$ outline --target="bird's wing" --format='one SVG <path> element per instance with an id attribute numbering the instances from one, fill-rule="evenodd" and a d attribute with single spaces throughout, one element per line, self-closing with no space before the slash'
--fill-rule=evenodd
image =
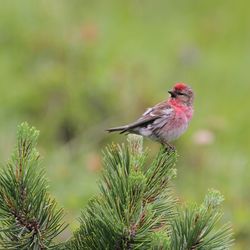
<path id="1" fill-rule="evenodd" d="M 154 123 L 158 128 L 165 125 L 166 122 L 168 117 L 173 113 L 173 109 L 170 105 L 165 102 L 161 102 L 163 103 L 160 103 L 151 108 L 147 109 L 145 113 L 136 121 L 134 123 L 128 124 L 126 128 L 122 133 L 127 131 L 132 130 L 138 127 L 145 127 L 150 124 Z M 164 124 L 163 123 L 162 125 L 163 121 L 165 121 Z"/>

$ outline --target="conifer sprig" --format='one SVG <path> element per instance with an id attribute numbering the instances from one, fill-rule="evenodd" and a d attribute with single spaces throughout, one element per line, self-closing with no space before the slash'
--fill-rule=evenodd
<path id="1" fill-rule="evenodd" d="M 75 249 L 150 249 L 155 243 L 155 237 L 161 233 L 166 235 L 168 230 L 167 226 L 175 214 L 175 208 L 176 202 L 169 187 L 169 182 L 175 175 L 175 167 L 176 152 L 170 154 L 161 150 L 152 164 L 146 164 L 146 153 L 142 151 L 142 137 L 131 137 L 127 146 L 112 145 L 107 148 L 104 154 L 104 167 L 100 185 L 100 196 L 94 199 L 83 212 L 81 218 L 81 228 L 75 235 L 74 239 L 71 243 L 71 247 Z M 165 243 L 158 240 L 158 246 Z"/>
<path id="2" fill-rule="evenodd" d="M 66 250 L 112 250 L 152 249 L 157 250 L 216 250 L 229 249 L 232 244 L 232 234 L 231 227 L 227 224 L 220 226 L 219 222 L 222 216 L 220 205 L 224 199 L 218 191 L 210 190 L 200 206 L 196 205 L 188 206 L 178 203 L 172 192 L 171 181 L 176 175 L 175 165 L 177 156 L 176 152 L 169 152 L 162 148 L 151 163 L 147 159 L 147 152 L 143 152 L 142 138 L 137 136 L 130 136 L 127 144 L 122 146 L 114 144 L 107 147 L 104 153 L 104 167 L 99 185 L 100 194 L 91 200 L 83 211 L 80 220 L 80 227 L 69 241 L 56 245 L 55 238 L 65 227 L 62 221 L 63 215 L 62 209 L 57 209 L 55 200 L 48 195 L 48 186 L 43 172 L 40 168 L 40 159 L 35 147 L 39 133 L 33 128 L 29 127 L 27 123 L 23 123 L 18 127 L 17 145 L 10 161 L 0 172 L 0 249 L 27 250 L 57 249 Z"/>
<path id="3" fill-rule="evenodd" d="M 62 209 L 57 209 L 55 200 L 48 195 L 47 184 L 43 170 L 40 169 L 40 157 L 35 147 L 36 147 L 39 132 L 32 127 L 29 127 L 27 123 L 23 123 L 18 127 L 17 138 L 17 145 L 11 159 L 7 165 L 1 172 L 0 177 L 0 249 L 51 249 L 59 247 L 52 241 L 65 227 L 62 222 L 63 213 Z"/>
<path id="4" fill-rule="evenodd" d="M 217 225 L 223 215 L 220 209 L 220 205 L 224 199 L 222 195 L 218 191 L 214 190 L 210 190 L 206 196 L 203 203 L 199 206 L 195 205 L 188 207 L 180 208 L 178 214 L 173 221 L 172 225 L 171 242 L 171 249 L 198 249 L 207 250 L 211 249 L 216 250 L 228 249 L 232 246 L 233 242 L 232 235 L 232 230 L 230 224 L 226 224 L 220 227 Z"/>
<path id="5" fill-rule="evenodd" d="M 168 152 L 162 148 L 152 163 L 148 163 L 146 159 L 147 155 L 142 148 L 142 137 L 130 136 L 128 145 L 121 146 L 113 144 L 107 148 L 104 154 L 104 167 L 100 184 L 100 195 L 92 200 L 82 214 L 80 221 L 81 225 L 79 230 L 75 233 L 73 238 L 68 244 L 68 249 L 120 249 L 124 250 L 137 249 L 190 250 L 228 249 L 232 244 L 232 236 L 231 227 L 228 225 L 216 228 L 222 214 L 219 208 L 223 199 L 219 192 L 214 190 L 209 192 L 201 206 L 196 205 L 187 207 L 177 203 L 172 193 L 170 182 L 176 175 L 175 162 L 176 164 L 176 152 Z"/>

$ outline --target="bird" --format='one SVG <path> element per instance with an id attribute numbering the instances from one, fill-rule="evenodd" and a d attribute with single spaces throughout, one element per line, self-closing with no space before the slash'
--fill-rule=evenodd
<path id="1" fill-rule="evenodd" d="M 184 83 L 180 82 L 174 85 L 172 89 L 168 91 L 170 95 L 168 99 L 159 103 L 152 107 L 147 109 L 135 122 L 122 126 L 107 129 L 108 132 L 120 132 L 120 134 L 127 133 L 135 134 L 143 136 L 160 143 L 169 149 L 176 149 L 170 143 L 178 138 L 187 130 L 189 123 L 192 118 L 194 110 L 193 109 L 194 93 L 191 87 Z"/>

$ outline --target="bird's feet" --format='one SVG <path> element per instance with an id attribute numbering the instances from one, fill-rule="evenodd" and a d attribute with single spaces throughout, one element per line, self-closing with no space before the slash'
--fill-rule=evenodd
<path id="1" fill-rule="evenodd" d="M 171 153 L 176 151 L 176 150 L 175 146 L 168 143 L 169 142 L 166 142 L 162 143 L 163 148 L 164 146 L 164 151 L 167 153 Z"/>

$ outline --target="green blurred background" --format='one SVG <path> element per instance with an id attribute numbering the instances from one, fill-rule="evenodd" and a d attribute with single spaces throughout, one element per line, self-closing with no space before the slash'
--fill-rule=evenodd
<path id="1" fill-rule="evenodd" d="M 236 239 L 235 249 L 247 249 L 250 244 L 250 172 L 248 155 L 250 144 L 249 92 L 250 88 L 250 28 L 249 3 L 243 0 L 235 1 L 195 1 L 133 0 L 123 1 L 111 0 L 103 1 L 91 0 L 2 1 L 0 11 L 0 74 L 1 78 L 0 93 L 0 156 L 3 164 L 8 158 L 14 145 L 16 126 L 21 122 L 26 120 L 41 131 L 39 149 L 44 159 L 43 163 L 50 181 L 51 191 L 67 214 L 65 220 L 71 224 L 62 237 L 67 239 L 78 225 L 77 218 L 90 197 L 98 192 L 97 180 L 101 169 L 101 157 L 103 148 L 111 141 L 122 142 L 126 140 L 125 136 L 109 135 L 104 131 L 107 127 L 119 125 L 132 121 L 148 107 L 166 98 L 168 89 L 176 82 L 181 81 L 189 83 L 196 93 L 195 106 L 195 115 L 188 131 L 176 144 L 179 153 L 178 176 L 175 182 L 176 193 L 183 201 L 200 202 L 209 188 L 219 189 L 225 196 L 224 208 L 225 212 L 224 220 L 232 222 Z M 153 156 L 160 146 L 146 140 L 145 144 L 151 149 L 150 155 Z"/>

